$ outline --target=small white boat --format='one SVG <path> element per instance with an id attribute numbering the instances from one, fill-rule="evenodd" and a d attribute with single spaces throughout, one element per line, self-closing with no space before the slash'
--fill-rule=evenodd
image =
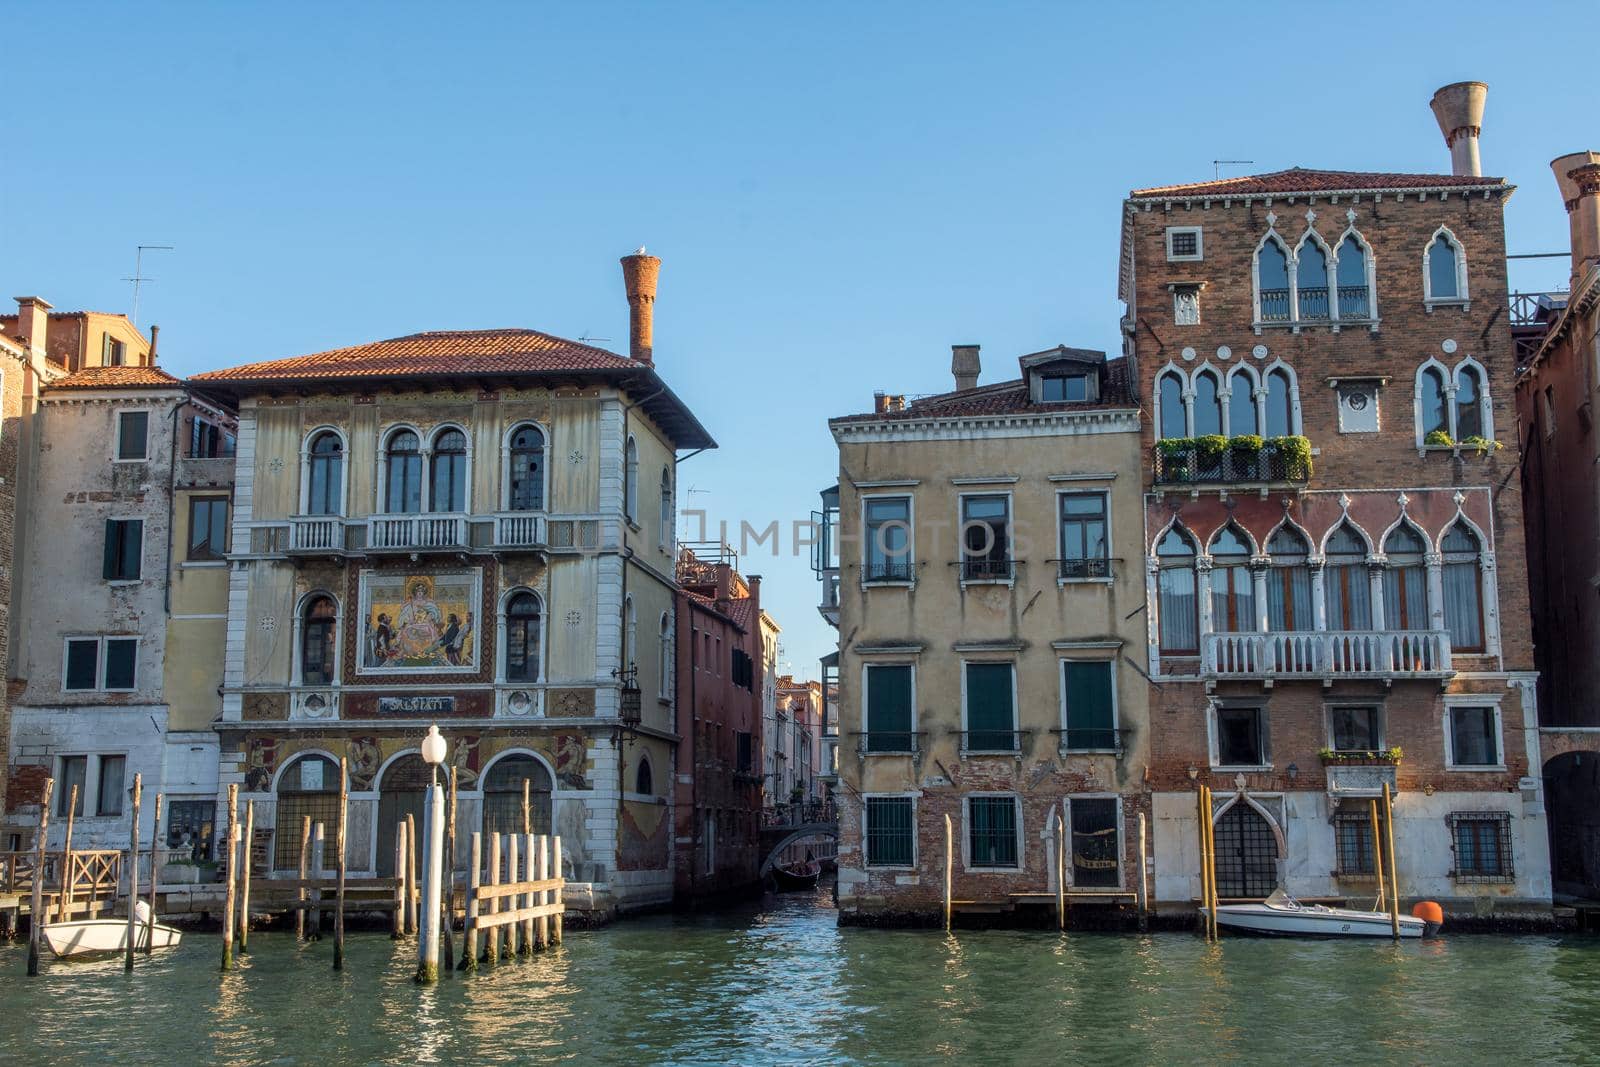
<path id="1" fill-rule="evenodd" d="M 1219 925 L 1251 933 L 1284 936 L 1341 937 L 1393 937 L 1391 916 L 1387 912 L 1367 911 L 1302 904 L 1279 889 L 1260 904 L 1218 905 L 1216 918 Z M 1420 938 L 1431 932 L 1425 919 L 1401 914 L 1399 921 L 1401 938 Z"/>
<path id="2" fill-rule="evenodd" d="M 125 952 L 128 944 L 128 923 L 126 919 L 95 919 L 46 924 L 40 928 L 48 948 L 59 959 Z M 150 941 L 149 909 L 144 901 L 136 903 L 135 913 L 136 919 L 135 950 L 143 950 Z M 175 948 L 181 940 L 181 930 L 157 922 L 153 929 L 153 948 Z"/>

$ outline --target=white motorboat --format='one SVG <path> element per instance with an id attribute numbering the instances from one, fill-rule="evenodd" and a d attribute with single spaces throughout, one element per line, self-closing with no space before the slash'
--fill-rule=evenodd
<path id="1" fill-rule="evenodd" d="M 1342 937 L 1393 937 L 1393 925 L 1389 913 L 1302 904 L 1278 889 L 1261 904 L 1218 905 L 1216 917 L 1219 925 L 1251 933 L 1282 936 Z M 1427 929 L 1432 924 L 1419 917 L 1400 915 L 1399 920 L 1401 938 L 1419 938 L 1437 931 Z"/>
<path id="2" fill-rule="evenodd" d="M 128 942 L 128 923 L 126 919 L 94 919 L 46 924 L 40 928 L 44 939 L 51 952 L 59 959 L 125 952 Z M 143 951 L 150 942 L 149 907 L 141 900 L 135 907 L 135 949 Z M 175 948 L 181 940 L 181 931 L 169 925 L 156 923 L 153 928 L 153 948 Z"/>

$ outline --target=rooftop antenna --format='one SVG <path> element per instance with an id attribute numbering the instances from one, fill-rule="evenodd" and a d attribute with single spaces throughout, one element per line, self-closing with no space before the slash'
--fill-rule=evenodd
<path id="1" fill-rule="evenodd" d="M 130 320 L 136 328 L 138 324 L 139 307 L 141 286 L 144 282 L 155 280 L 142 275 L 142 255 L 145 250 L 174 250 L 174 246 L 154 245 L 142 245 L 137 245 L 136 256 L 136 267 L 134 276 L 121 279 L 133 283 L 133 293 L 132 312 Z"/>
<path id="2" fill-rule="evenodd" d="M 578 340 L 583 343 L 600 342 L 609 342 L 613 339 L 589 335 L 586 331 L 578 336 Z"/>
<path id="3" fill-rule="evenodd" d="M 1214 171 L 1214 179 L 1220 179 L 1220 167 L 1224 165 L 1254 165 L 1255 161 L 1251 160 L 1223 159 L 1213 159 Z"/>

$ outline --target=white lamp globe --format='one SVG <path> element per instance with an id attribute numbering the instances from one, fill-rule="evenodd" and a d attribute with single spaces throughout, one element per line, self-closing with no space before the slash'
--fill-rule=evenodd
<path id="1" fill-rule="evenodd" d="M 430 726 L 429 731 L 421 745 L 421 756 L 425 763 L 436 766 L 444 761 L 447 753 L 447 743 L 440 733 L 436 724 Z"/>

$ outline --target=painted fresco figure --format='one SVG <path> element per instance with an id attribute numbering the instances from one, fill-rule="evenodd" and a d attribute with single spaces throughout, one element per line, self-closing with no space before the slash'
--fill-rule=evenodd
<path id="1" fill-rule="evenodd" d="M 412 588 L 410 598 L 400 610 L 395 621 L 397 630 L 400 655 L 404 660 L 437 661 L 444 619 L 441 610 L 430 596 L 426 585 L 417 582 Z"/>

